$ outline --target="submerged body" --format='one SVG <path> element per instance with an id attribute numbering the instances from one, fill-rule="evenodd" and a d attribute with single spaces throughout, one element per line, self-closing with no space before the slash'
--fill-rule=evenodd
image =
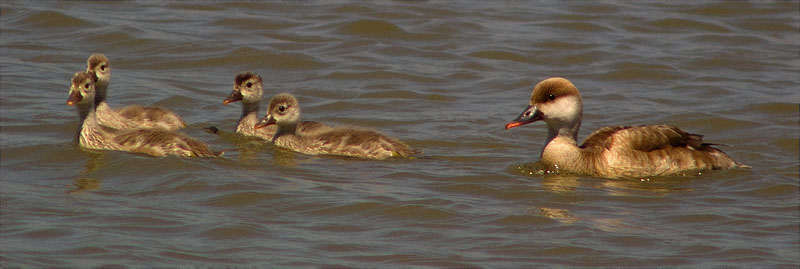
<path id="1" fill-rule="evenodd" d="M 693 171 L 725 169 L 743 166 L 723 152 L 702 141 L 702 136 L 685 132 L 676 127 L 667 125 L 617 126 L 601 128 L 588 136 L 582 145 L 577 146 L 577 134 L 582 120 L 582 99 L 577 89 L 569 80 L 562 78 L 549 78 L 536 85 L 531 96 L 530 106 L 517 118 L 506 125 L 507 129 L 542 120 L 548 125 L 548 135 L 541 156 L 541 163 L 557 171 L 611 178 L 628 177 L 640 177 L 664 175 L 673 175 Z"/>
<path id="2" fill-rule="evenodd" d="M 254 127 L 261 128 L 277 124 L 277 130 L 271 141 L 277 145 L 298 152 L 311 155 L 332 155 L 356 157 L 374 159 L 386 159 L 392 157 L 408 157 L 416 153 L 406 144 L 396 139 L 384 135 L 376 131 L 347 127 L 329 127 L 321 131 L 309 133 L 302 133 L 297 131 L 300 114 L 299 104 L 291 94 L 281 93 L 272 98 L 267 109 L 267 115 Z"/>
<path id="3" fill-rule="evenodd" d="M 101 125 L 98 121 L 97 114 L 94 103 L 96 76 L 91 72 L 79 72 L 73 76 L 70 89 L 70 95 L 67 101 L 67 105 L 75 105 L 78 109 L 80 124 L 76 137 L 80 146 L 87 149 L 124 151 L 145 154 L 153 156 L 159 156 L 174 155 L 188 157 L 213 157 L 221 155 L 211 151 L 206 144 L 178 133 L 160 129 L 145 129 L 119 130 L 106 126 Z"/>
<path id="4" fill-rule="evenodd" d="M 96 89 L 96 94 L 94 100 L 97 120 L 101 125 L 121 130 L 128 130 L 144 128 L 151 129 L 155 129 L 174 130 L 186 127 L 185 122 L 175 113 L 167 109 L 159 107 L 149 107 L 134 105 L 124 107 L 118 110 L 113 109 L 106 103 L 107 90 L 111 76 L 111 72 L 110 61 L 102 54 L 96 53 L 91 55 L 87 61 L 87 72 L 91 71 L 94 72 L 98 79 L 95 85 Z"/>
<path id="5" fill-rule="evenodd" d="M 222 103 L 225 104 L 238 101 L 242 103 L 242 113 L 236 127 L 236 133 L 261 139 L 271 141 L 275 134 L 278 128 L 277 126 L 267 126 L 263 128 L 255 128 L 255 125 L 259 122 L 258 113 L 263 92 L 263 83 L 262 79 L 259 75 L 248 72 L 242 72 L 236 76 L 232 93 Z M 299 124 L 298 131 L 302 133 L 310 133 L 322 131 L 331 127 L 317 122 L 304 121 Z"/>

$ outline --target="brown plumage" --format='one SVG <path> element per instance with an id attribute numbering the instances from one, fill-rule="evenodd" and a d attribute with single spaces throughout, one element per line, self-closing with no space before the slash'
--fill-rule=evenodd
<path id="1" fill-rule="evenodd" d="M 79 144 L 82 148 L 101 150 L 115 150 L 147 154 L 153 156 L 175 155 L 189 157 L 213 157 L 221 155 L 211 151 L 206 144 L 178 133 L 160 129 L 145 129 L 119 130 L 98 124 L 94 102 L 96 91 L 95 83 L 97 79 L 94 73 L 90 72 L 79 72 L 74 75 L 71 81 L 70 94 L 66 104 L 75 105 L 78 109 L 80 120 L 80 126 L 76 135 Z"/>
<path id="2" fill-rule="evenodd" d="M 110 61 L 102 54 L 96 53 L 91 55 L 87 61 L 87 71 L 93 71 L 97 75 L 95 103 L 98 122 L 102 125 L 116 129 L 125 130 L 144 128 L 153 129 L 157 129 L 174 130 L 186 127 L 186 123 L 175 113 L 167 109 L 159 107 L 149 107 L 136 105 L 124 107 L 118 110 L 113 109 L 106 103 L 107 90 L 111 76 L 111 72 Z"/>
<path id="3" fill-rule="evenodd" d="M 613 178 L 624 177 L 638 177 L 679 174 L 683 172 L 722 169 L 745 166 L 735 161 L 723 152 L 702 141 L 702 136 L 685 132 L 676 127 L 667 125 L 622 126 L 604 127 L 590 134 L 581 146 L 577 146 L 577 135 L 582 116 L 582 100 L 579 91 L 569 80 L 562 78 L 549 78 L 536 85 L 532 92 L 530 104 L 521 115 L 506 125 L 507 129 L 542 120 L 548 125 L 548 135 L 541 156 L 541 162 L 550 168 L 562 172 L 582 174 Z"/>
<path id="4" fill-rule="evenodd" d="M 263 92 L 263 83 L 262 79 L 259 75 L 249 72 L 243 72 L 236 75 L 232 93 L 222 102 L 225 104 L 238 101 L 242 103 L 242 113 L 236 127 L 236 133 L 271 141 L 274 135 L 277 130 L 277 126 L 269 126 L 262 128 L 254 128 L 255 124 L 259 121 L 258 114 Z M 302 121 L 299 126 L 298 131 L 302 133 L 311 133 L 325 130 L 331 127 L 318 122 Z"/>
<path id="5" fill-rule="evenodd" d="M 270 101 L 266 116 L 257 124 L 255 128 L 261 128 L 266 126 L 277 125 L 278 129 L 272 140 L 276 145 L 309 155 L 334 155 L 376 159 L 386 159 L 392 157 L 407 157 L 417 153 L 404 143 L 396 139 L 384 135 L 376 131 L 350 127 L 331 127 L 323 131 L 311 133 L 302 133 L 296 132 L 297 126 L 300 116 L 300 109 L 296 98 L 287 93 L 281 93 L 273 97 Z"/>

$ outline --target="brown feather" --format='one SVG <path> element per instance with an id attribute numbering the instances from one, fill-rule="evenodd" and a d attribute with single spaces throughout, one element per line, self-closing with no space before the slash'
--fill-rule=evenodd
<path id="1" fill-rule="evenodd" d="M 603 127 L 590 134 L 581 146 L 576 145 L 577 133 L 581 123 L 582 105 L 580 94 L 575 86 L 565 78 L 549 78 L 536 85 L 531 94 L 531 103 L 525 112 L 536 111 L 538 117 L 528 117 L 523 124 L 543 120 L 548 126 L 548 137 L 541 156 L 541 162 L 559 171 L 570 173 L 586 174 L 603 177 L 638 177 L 677 174 L 689 171 L 723 169 L 738 167 L 748 167 L 735 161 L 723 152 L 702 141 L 704 136 L 686 132 L 676 127 L 667 125 L 619 126 Z M 521 125 L 508 123 L 513 127 Z"/>
<path id="2" fill-rule="evenodd" d="M 87 77 L 90 75 L 82 72 L 75 75 L 72 80 L 71 93 L 83 87 L 81 100 L 76 103 L 81 121 L 81 125 L 78 131 L 77 137 L 79 145 L 84 148 L 102 150 L 115 150 L 146 154 L 156 156 L 175 155 L 189 157 L 213 157 L 221 155 L 211 151 L 206 144 L 181 134 L 164 130 L 147 129 L 119 130 L 100 125 L 96 116 L 96 106 L 94 102 L 96 91 L 93 78 Z"/>
<path id="3" fill-rule="evenodd" d="M 408 157 L 416 153 L 406 144 L 396 139 L 384 135 L 376 131 L 351 127 L 323 127 L 321 131 L 303 133 L 297 130 L 297 120 L 299 120 L 300 110 L 297 100 L 289 94 L 284 93 L 274 96 L 271 100 L 267 112 L 268 116 L 261 122 L 268 122 L 267 119 L 272 118 L 278 124 L 278 130 L 272 140 L 276 145 L 288 148 L 295 151 L 311 155 L 333 155 L 357 157 L 375 159 L 384 159 L 392 157 Z"/>

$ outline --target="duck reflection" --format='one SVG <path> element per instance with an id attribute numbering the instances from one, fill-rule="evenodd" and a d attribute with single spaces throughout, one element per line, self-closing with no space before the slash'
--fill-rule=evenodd
<path id="1" fill-rule="evenodd" d="M 563 209 L 544 207 L 536 207 L 536 209 L 540 215 L 544 216 L 562 223 L 565 224 L 573 224 L 577 222 L 580 218 L 574 215 L 571 211 L 567 209 Z"/>
<path id="2" fill-rule="evenodd" d="M 273 162 L 281 166 L 289 167 L 293 167 L 297 166 L 296 153 L 288 149 L 283 148 L 279 147 L 274 147 Z"/>

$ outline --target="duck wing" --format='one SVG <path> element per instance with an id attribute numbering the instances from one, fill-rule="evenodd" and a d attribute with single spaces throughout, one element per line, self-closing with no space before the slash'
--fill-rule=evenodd
<path id="1" fill-rule="evenodd" d="M 643 125 L 639 126 L 613 126 L 601 128 L 589 135 L 581 147 L 586 148 L 600 147 L 608 149 L 619 147 L 646 152 L 673 147 L 690 147 L 694 149 L 699 149 L 707 145 L 702 142 L 702 135 L 688 133 L 676 127 L 668 125 Z"/>
<path id="2" fill-rule="evenodd" d="M 352 128 L 337 128 L 329 131 L 316 134 L 305 147 L 320 154 L 340 155 L 376 159 L 382 159 L 399 156 L 406 157 L 414 153 L 406 144 L 375 131 Z"/>
<path id="3" fill-rule="evenodd" d="M 162 130 L 146 129 L 139 129 L 137 130 L 129 131 L 118 135 L 114 138 L 115 142 L 119 144 L 122 150 L 147 154 L 153 156 L 157 156 L 174 155 L 188 157 L 215 157 L 220 155 L 211 151 L 206 144 L 181 134 Z"/>
<path id="4" fill-rule="evenodd" d="M 159 107 L 146 107 L 135 105 L 130 105 L 122 108 L 118 110 L 119 115 L 127 120 L 134 122 L 138 126 L 144 128 L 159 128 L 169 130 L 174 130 L 186 127 L 186 123 L 175 113 L 167 109 Z"/>

